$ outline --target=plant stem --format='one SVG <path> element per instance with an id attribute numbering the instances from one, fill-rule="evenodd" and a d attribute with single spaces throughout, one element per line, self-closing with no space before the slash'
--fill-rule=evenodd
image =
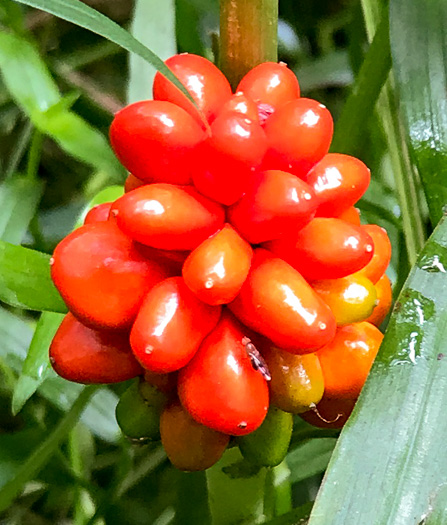
<path id="1" fill-rule="evenodd" d="M 220 67 L 229 80 L 234 89 L 243 76 L 251 69 L 262 62 L 270 61 L 277 62 L 277 34 L 278 12 L 278 0 L 221 0 L 220 5 Z"/>
<path id="2" fill-rule="evenodd" d="M 420 202 L 420 191 L 418 194 L 418 182 L 416 175 L 412 169 L 408 151 L 395 97 L 394 80 L 391 72 L 390 77 L 385 85 L 378 102 L 378 111 L 388 142 L 388 149 L 393 169 L 395 183 L 402 216 L 402 220 L 408 259 L 411 266 L 415 263 L 419 252 L 424 245 L 426 238 L 422 218 L 423 214 Z M 379 23 L 381 13 L 386 13 L 386 7 L 382 8 L 382 3 L 377 0 L 361 0 L 364 16 L 368 39 L 371 43 Z"/>

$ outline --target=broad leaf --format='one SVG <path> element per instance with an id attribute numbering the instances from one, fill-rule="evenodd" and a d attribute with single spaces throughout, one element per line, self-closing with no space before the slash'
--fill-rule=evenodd
<path id="1" fill-rule="evenodd" d="M 19 378 L 14 389 L 12 403 L 12 410 L 13 414 L 17 414 L 22 408 L 26 401 L 30 398 L 49 375 L 51 368 L 49 360 L 49 347 L 54 336 L 64 316 L 61 314 L 50 312 L 44 312 L 37 323 L 35 331 Z"/>
<path id="2" fill-rule="evenodd" d="M 0 241 L 0 300 L 10 305 L 29 310 L 46 311 L 51 311 L 65 313 L 67 309 L 51 279 L 50 272 L 50 256 L 40 252 Z"/>
<path id="3" fill-rule="evenodd" d="M 101 13 L 86 5 L 79 0 L 16 0 L 20 3 L 41 9 L 58 17 L 66 20 L 100 35 L 117 44 L 128 51 L 137 54 L 153 66 L 170 80 L 192 101 L 192 97 L 176 77 L 156 54 L 142 44 L 127 31 Z"/>
<path id="4" fill-rule="evenodd" d="M 131 32 L 138 40 L 151 49 L 164 61 L 177 52 L 175 29 L 175 0 L 168 0 L 136 0 L 134 10 Z M 127 99 L 129 103 L 152 98 L 152 85 L 155 74 L 154 69 L 148 65 L 146 61 L 139 56 L 130 53 L 129 60 L 129 71 L 128 94 Z"/>
<path id="5" fill-rule="evenodd" d="M 429 510 L 432 499 L 446 479 L 447 459 L 445 452 L 447 388 L 447 220 L 443 219 L 426 244 L 399 297 L 380 351 L 351 418 L 346 425 L 337 444 L 311 516 L 309 525 L 356 525 L 363 523 L 370 525 L 405 525 L 421 522 Z"/>
<path id="6" fill-rule="evenodd" d="M 423 183 L 429 207 L 432 224 L 436 224 L 442 215 L 447 199 L 447 63 L 446 59 L 447 47 L 447 3 L 443 0 L 434 0 L 430 2 L 423 2 L 416 0 L 392 0 L 390 4 L 390 30 L 393 65 L 401 105 L 401 109 L 409 138 L 410 151 L 415 162 Z"/>

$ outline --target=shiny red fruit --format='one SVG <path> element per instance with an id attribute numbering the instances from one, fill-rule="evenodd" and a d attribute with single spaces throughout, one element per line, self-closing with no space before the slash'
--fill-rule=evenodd
<path id="1" fill-rule="evenodd" d="M 229 82 L 220 70 L 210 61 L 197 55 L 184 53 L 168 58 L 165 63 L 183 84 L 192 96 L 201 112 L 208 121 L 212 121 L 215 117 L 224 103 L 231 97 L 232 93 Z M 153 89 L 154 100 L 162 100 L 171 102 L 184 109 L 197 118 L 197 108 L 188 100 L 184 94 L 160 73 L 157 73 L 154 80 Z"/>
<path id="2" fill-rule="evenodd" d="M 330 309 L 319 297 L 301 275 L 287 263 L 263 249 L 256 249 L 250 273 L 239 294 L 233 302 L 229 304 L 230 310 L 245 324 L 269 339 L 280 348 L 296 354 L 303 354 L 312 352 L 331 341 L 335 334 L 336 326 L 335 318 Z"/>
<path id="3" fill-rule="evenodd" d="M 139 179 L 132 174 L 130 172 L 126 179 L 124 186 L 124 192 L 127 193 L 137 188 L 146 184 L 148 184 L 147 183 Z"/>
<path id="4" fill-rule="evenodd" d="M 328 217 L 337 217 L 360 199 L 368 188 L 370 181 L 370 171 L 363 162 L 352 156 L 335 153 L 329 153 L 317 164 L 310 171 L 307 176 L 307 183 L 313 187 L 320 202 L 317 212 L 317 216 Z"/>
<path id="5" fill-rule="evenodd" d="M 241 92 L 237 92 L 225 103 L 219 111 L 218 115 L 222 115 L 226 113 L 237 113 L 243 115 L 253 121 L 259 122 L 258 108 L 255 102 L 250 98 Z"/>
<path id="6" fill-rule="evenodd" d="M 265 62 L 255 67 L 244 76 L 238 86 L 236 92 L 242 92 L 253 100 L 258 106 L 261 117 L 263 116 L 267 117 L 277 109 L 286 103 L 300 97 L 300 89 L 298 81 L 293 72 L 283 63 Z"/>
<path id="7" fill-rule="evenodd" d="M 198 160 L 193 173 L 193 181 L 196 188 L 203 194 L 225 205 L 230 205 L 237 201 L 248 188 L 252 180 L 254 172 L 260 165 L 267 149 L 267 140 L 264 132 L 258 121 L 251 120 L 239 113 L 225 113 L 218 116 L 211 126 L 211 135 L 200 146 L 198 152 Z"/>
<path id="8" fill-rule="evenodd" d="M 299 415 L 302 419 L 316 427 L 324 429 L 341 429 L 347 421 L 354 407 L 356 400 L 350 399 L 329 399 L 323 396 L 322 400 L 318 403 L 314 409 L 300 414 Z"/>
<path id="9" fill-rule="evenodd" d="M 330 113 L 325 106 L 312 99 L 301 98 L 291 101 L 282 106 L 267 119 L 264 127 L 269 143 L 269 147 L 263 165 L 263 169 L 278 169 L 290 172 L 304 179 L 309 170 L 327 154 L 333 136 L 333 121 Z"/>
<path id="10" fill-rule="evenodd" d="M 143 244 L 165 250 L 192 250 L 211 235 L 223 227 L 225 215 L 223 207 L 201 195 L 192 187 L 172 185 L 160 183 L 143 186 L 124 195 L 114 203 L 115 214 L 118 225 L 126 235 Z"/>
<path id="11" fill-rule="evenodd" d="M 250 268 L 253 252 L 251 246 L 227 223 L 224 228 L 198 246 L 185 261 L 182 272 L 186 284 L 203 302 L 214 305 L 229 303 L 235 298 L 247 277 Z"/>
<path id="12" fill-rule="evenodd" d="M 362 230 L 372 238 L 374 247 L 374 255 L 367 265 L 362 268 L 359 273 L 369 279 L 375 284 L 378 282 L 385 272 L 390 262 L 392 249 L 390 240 L 385 229 L 377 225 L 370 224 L 361 226 Z"/>
<path id="13" fill-rule="evenodd" d="M 120 328 L 129 326 L 136 316 L 140 305 L 147 292 L 156 284 L 168 276 L 166 270 L 157 262 L 144 258 L 130 239 L 121 232 L 112 221 L 90 224 L 80 227 L 62 240 L 55 249 L 52 260 L 51 272 L 52 278 L 61 295 L 71 312 L 84 323 L 97 328 Z"/>
<path id="14" fill-rule="evenodd" d="M 312 188 L 294 175 L 283 171 L 275 170 L 258 173 L 244 196 L 229 209 L 228 214 L 229 221 L 250 243 L 256 244 L 294 233 L 306 225 L 313 217 L 318 205 L 318 201 Z"/>
<path id="15" fill-rule="evenodd" d="M 89 211 L 85 217 L 84 221 L 84 225 L 93 223 L 98 222 L 104 222 L 108 220 L 112 204 L 110 201 L 109 203 L 105 203 L 99 204 L 95 206 L 91 209 Z"/>
<path id="16" fill-rule="evenodd" d="M 131 332 L 130 341 L 134 354 L 144 368 L 153 372 L 164 373 L 176 371 L 188 363 L 195 353 L 203 339 L 216 325 L 219 319 L 221 311 L 220 307 L 206 305 L 195 296 L 184 283 L 182 277 L 172 277 L 154 286 L 145 298 L 141 306 Z"/>
<path id="17" fill-rule="evenodd" d="M 308 280 L 316 280 L 335 279 L 347 276 L 361 269 L 371 260 L 374 250 L 373 242 L 370 236 L 360 227 L 335 218 L 315 218 L 294 236 L 275 240 L 265 243 L 265 247 L 283 259 L 296 269 Z"/>
<path id="18" fill-rule="evenodd" d="M 195 356 L 187 366 L 180 371 L 178 381 L 178 391 L 181 403 L 194 419 L 205 426 L 229 435 L 244 435 L 253 431 L 261 425 L 267 413 L 269 402 L 269 396 L 267 383 L 260 371 L 254 369 L 243 341 L 244 337 L 243 327 L 226 311 L 217 326 L 203 342 Z"/>
<path id="19" fill-rule="evenodd" d="M 128 380 L 142 374 L 143 370 L 133 356 L 129 343 L 127 332 L 105 331 L 94 330 L 80 323 L 70 312 L 65 317 L 55 335 L 50 348 L 50 361 L 55 371 L 62 377 L 70 381 L 87 384 L 92 383 L 115 383 Z"/>
<path id="20" fill-rule="evenodd" d="M 116 114 L 110 129 L 110 140 L 115 153 L 120 161 L 135 177 L 147 183 L 162 182 L 177 184 L 188 184 L 191 180 L 191 172 L 195 163 L 196 147 L 205 137 L 205 133 L 197 122 L 183 109 L 169 102 L 159 101 L 142 101 L 127 106 Z"/>

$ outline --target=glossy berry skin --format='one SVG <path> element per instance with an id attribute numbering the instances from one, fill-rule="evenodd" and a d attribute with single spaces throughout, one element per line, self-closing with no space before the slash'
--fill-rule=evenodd
<path id="1" fill-rule="evenodd" d="M 339 215 L 336 218 L 343 220 L 349 223 L 358 226 L 362 225 L 361 224 L 360 215 L 360 211 L 356 208 L 353 206 L 351 206 L 344 211 Z"/>
<path id="2" fill-rule="evenodd" d="M 364 322 L 344 326 L 338 329 L 333 341 L 321 349 L 317 353 L 323 372 L 325 384 L 325 397 L 339 399 L 356 399 L 360 393 L 378 351 L 384 335 L 372 324 Z"/>
<path id="3" fill-rule="evenodd" d="M 313 189 L 303 181 L 289 173 L 277 170 L 268 170 L 257 174 L 244 196 L 228 210 L 228 218 L 232 225 L 252 244 L 256 244 L 294 233 L 310 222 L 314 215 L 318 205 Z"/>
<path id="4" fill-rule="evenodd" d="M 266 362 L 272 378 L 269 384 L 271 399 L 271 403 L 286 412 L 298 414 L 308 410 L 312 405 L 316 404 L 321 400 L 324 390 L 324 379 L 319 359 L 315 353 L 303 355 L 295 355 L 270 345 L 262 350 L 262 354 Z"/>
<path id="5" fill-rule="evenodd" d="M 315 409 L 301 414 L 299 415 L 302 419 L 316 427 L 324 429 L 341 429 L 347 421 L 354 407 L 356 399 L 329 399 L 324 396 Z"/>
<path id="6" fill-rule="evenodd" d="M 377 297 L 376 304 L 370 316 L 365 320 L 368 322 L 376 326 L 380 326 L 385 319 L 391 307 L 392 303 L 392 288 L 390 280 L 385 273 L 378 281 L 375 286 Z"/>
<path id="7" fill-rule="evenodd" d="M 333 136 L 333 121 L 330 113 L 326 107 L 314 100 L 305 98 L 300 98 L 291 101 L 282 106 L 265 121 L 264 129 L 269 143 L 269 147 L 263 165 L 263 169 L 278 169 L 290 172 L 304 179 L 309 170 L 327 154 Z"/>
<path id="8" fill-rule="evenodd" d="M 313 288 L 331 309 L 336 319 L 338 326 L 355 323 L 366 320 L 371 314 L 375 306 L 377 296 L 376 289 L 370 280 L 363 276 L 354 274 L 343 278 L 330 280 L 315 281 L 311 284 Z"/>
<path id="9" fill-rule="evenodd" d="M 318 296 L 300 274 L 285 262 L 262 249 L 256 249 L 250 273 L 239 294 L 229 307 L 234 314 L 246 325 L 271 340 L 276 346 L 296 354 L 305 354 L 316 350 L 331 341 L 335 333 L 336 326 L 335 319 L 329 308 Z"/>
<path id="10" fill-rule="evenodd" d="M 215 118 L 222 106 L 233 95 L 228 81 L 221 71 L 210 61 L 197 55 L 187 53 L 175 55 L 164 62 L 188 90 L 197 104 L 198 108 L 207 120 L 211 122 Z M 198 113 L 197 108 L 187 99 L 183 93 L 161 74 L 157 72 L 153 85 L 153 95 L 155 100 L 162 100 L 171 102 L 184 109 L 196 118 Z"/>
<path id="11" fill-rule="evenodd" d="M 127 106 L 116 114 L 110 129 L 110 140 L 115 153 L 120 161 L 135 177 L 147 183 L 162 182 L 177 184 L 189 184 L 191 180 L 191 171 L 195 161 L 196 147 L 205 138 L 205 134 L 200 125 L 183 109 L 169 102 L 159 101 L 142 101 Z"/>
<path id="12" fill-rule="evenodd" d="M 368 234 L 373 241 L 374 247 L 374 254 L 370 262 L 360 270 L 361 275 L 365 276 L 375 284 L 381 278 L 388 266 L 391 259 L 391 243 L 385 229 L 377 225 L 371 224 L 361 226 L 362 230 Z"/>
<path id="13" fill-rule="evenodd" d="M 204 338 L 216 325 L 220 316 L 221 308 L 207 305 L 200 301 L 188 288 L 181 277 L 173 277 L 165 280 L 152 288 L 145 298 L 141 306 L 131 332 L 130 339 L 131 346 L 135 356 L 144 368 L 157 373 L 168 373 L 178 370 L 190 361 Z"/>
<path id="14" fill-rule="evenodd" d="M 129 173 L 124 184 L 124 192 L 127 193 L 137 188 L 146 184 L 148 184 L 147 183 L 139 179 L 135 176 L 133 174 Z"/>
<path id="15" fill-rule="evenodd" d="M 269 403 L 269 396 L 267 383 L 260 371 L 254 369 L 243 341 L 244 337 L 243 327 L 226 310 L 217 326 L 203 342 L 198 351 L 188 365 L 179 372 L 178 391 L 181 403 L 196 421 L 213 429 L 231 435 L 245 435 L 259 427 L 266 416 Z"/>
<path id="16" fill-rule="evenodd" d="M 307 183 L 312 186 L 320 202 L 317 212 L 317 216 L 326 217 L 336 217 L 353 205 L 361 198 L 368 188 L 370 181 L 370 171 L 363 162 L 356 158 L 348 155 L 333 153 L 328 153 L 320 162 L 313 167 L 307 175 Z"/>
<path id="17" fill-rule="evenodd" d="M 189 255 L 184 264 L 182 272 L 185 283 L 200 300 L 211 305 L 216 305 L 229 303 L 235 298 L 246 279 L 250 268 L 253 252 L 251 246 L 227 223 L 223 229 L 202 243 Z"/>
<path id="18" fill-rule="evenodd" d="M 62 240 L 55 249 L 52 260 L 51 273 L 53 281 L 71 312 L 84 323 L 95 328 L 122 328 L 129 327 L 135 318 L 144 296 L 157 283 L 168 277 L 168 273 L 158 262 L 147 259 L 141 255 L 133 242 L 121 232 L 112 221 L 90 224 L 80 227 Z"/>
<path id="19" fill-rule="evenodd" d="M 93 223 L 98 222 L 104 222 L 108 220 L 112 203 L 112 202 L 99 204 L 90 209 L 85 217 L 84 221 L 84 225 Z"/>
<path id="20" fill-rule="evenodd" d="M 230 113 L 225 112 L 217 117 L 211 126 L 211 135 L 199 147 L 197 156 L 198 160 L 193 172 L 193 181 L 196 188 L 204 195 L 216 201 L 226 205 L 230 205 L 237 201 L 248 188 L 252 180 L 254 171 L 260 166 L 267 149 L 267 140 L 264 132 L 260 124 L 236 112 Z"/>
<path id="21" fill-rule="evenodd" d="M 253 121 L 259 122 L 258 108 L 256 104 L 252 99 L 241 92 L 237 92 L 232 95 L 222 107 L 219 111 L 218 116 L 229 113 L 236 113 L 240 114 Z"/>
<path id="22" fill-rule="evenodd" d="M 268 116 L 286 103 L 300 97 L 300 89 L 298 81 L 293 72 L 284 63 L 266 62 L 251 69 L 242 79 L 237 87 L 236 92 L 242 92 L 249 97 L 258 105 L 261 114 Z"/>
<path id="23" fill-rule="evenodd" d="M 171 463 L 178 469 L 186 471 L 200 471 L 209 468 L 219 460 L 229 443 L 229 436 L 215 431 L 195 421 L 178 402 L 173 402 L 167 406 L 161 414 L 160 425 L 161 442 Z"/>
<path id="24" fill-rule="evenodd" d="M 315 218 L 294 236 L 280 239 L 265 243 L 265 247 L 290 264 L 308 280 L 335 279 L 347 276 L 363 268 L 372 258 L 374 249 L 372 239 L 365 230 L 339 219 L 329 218 Z"/>
<path id="25" fill-rule="evenodd" d="M 128 380 L 142 374 L 142 369 L 132 354 L 128 340 L 128 333 L 123 332 L 94 330 L 80 323 L 72 314 L 68 313 L 64 318 L 53 339 L 50 349 L 50 361 L 56 373 L 65 379 L 74 382 L 88 384 L 99 384 L 116 383 Z"/>
<path id="26" fill-rule="evenodd" d="M 160 183 L 140 187 L 126 194 L 115 202 L 114 206 L 118 226 L 123 232 L 134 240 L 152 247 L 167 250 L 192 250 L 204 240 L 224 226 L 224 210 L 220 205 L 199 194 L 194 188 Z"/>

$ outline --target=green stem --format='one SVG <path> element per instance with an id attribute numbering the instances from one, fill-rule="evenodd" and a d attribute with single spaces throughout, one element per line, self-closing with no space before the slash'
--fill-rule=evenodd
<path id="1" fill-rule="evenodd" d="M 423 214 L 418 191 L 418 183 L 416 175 L 412 169 L 408 151 L 396 101 L 393 76 L 391 71 L 390 77 L 383 90 L 378 102 L 378 111 L 387 139 L 389 152 L 401 211 L 404 235 L 410 267 L 416 262 L 417 256 L 424 245 L 426 238 L 422 220 Z M 377 0 L 361 0 L 364 16 L 368 39 L 371 43 L 380 21 L 381 13 L 385 12 L 381 2 Z"/>
<path id="2" fill-rule="evenodd" d="M 277 33 L 278 11 L 278 0 L 221 0 L 220 5 L 220 67 L 229 80 L 234 89 L 243 76 L 251 69 L 262 62 L 270 61 L 277 62 Z"/>
<path id="3" fill-rule="evenodd" d="M 39 130 L 35 129 L 32 136 L 31 143 L 29 151 L 27 169 L 27 175 L 28 179 L 35 179 L 37 176 L 39 166 L 41 157 L 43 140 L 43 134 Z"/>

